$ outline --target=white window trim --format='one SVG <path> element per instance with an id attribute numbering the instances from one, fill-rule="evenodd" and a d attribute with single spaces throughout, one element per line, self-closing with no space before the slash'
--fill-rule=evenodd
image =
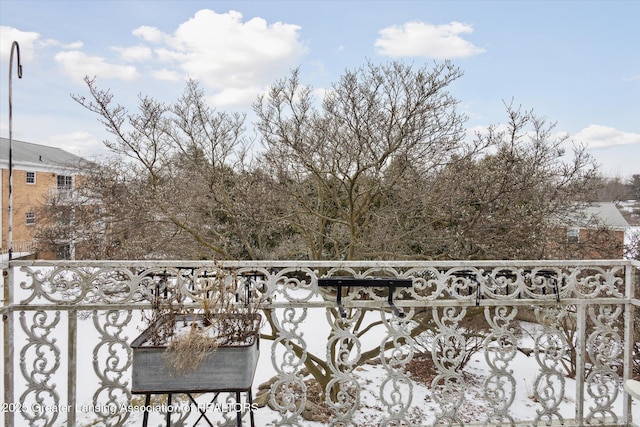
<path id="1" fill-rule="evenodd" d="M 26 225 L 31 226 L 36 224 L 36 215 L 34 211 L 29 211 L 27 212 L 26 213 Z"/>
<path id="2" fill-rule="evenodd" d="M 567 241 L 570 243 L 580 243 L 580 229 L 575 227 L 573 227 L 567 229 Z"/>
<path id="3" fill-rule="evenodd" d="M 72 190 L 73 188 L 74 182 L 73 175 L 71 175 L 57 174 L 56 181 L 56 186 L 58 190 Z M 61 186 L 60 183 L 60 178 L 62 178 L 63 176 L 64 181 Z"/>

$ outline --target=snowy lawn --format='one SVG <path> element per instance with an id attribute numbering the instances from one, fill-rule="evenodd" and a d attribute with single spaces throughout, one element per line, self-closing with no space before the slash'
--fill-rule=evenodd
<path id="1" fill-rule="evenodd" d="M 120 332 L 116 326 L 109 327 L 108 334 L 120 337 L 120 343 L 101 339 L 90 312 L 80 313 L 78 327 L 77 419 L 76 426 L 104 425 L 95 410 L 113 410 L 116 418 L 121 410 L 129 411 L 124 426 L 141 426 L 143 412 L 127 405 L 144 405 L 144 396 L 135 395 L 132 403 L 127 401 L 124 393 L 115 396 L 121 407 L 97 408 L 95 403 L 110 400 L 108 388 L 99 389 L 100 382 L 111 381 L 130 384 L 131 373 L 126 368 L 126 349 L 121 343 L 130 343 L 145 327 L 139 312 L 133 311 L 132 320 Z M 378 426 L 388 415 L 381 399 L 380 385 L 390 376 L 381 363 L 372 363 L 356 368 L 352 374 L 360 386 L 360 404 L 353 418 L 354 424 L 360 426 Z M 508 366 L 516 382 L 516 396 L 509 412 L 515 420 L 533 420 L 541 406 L 532 399 L 532 388 L 539 370 L 535 358 L 519 352 Z M 465 400 L 458 413 L 465 423 L 482 422 L 486 417 L 488 405 L 482 384 L 491 373 L 482 353 L 476 353 L 464 369 L 463 378 L 466 385 Z M 430 377 L 419 372 L 407 373 L 415 380 L 412 390 L 412 402 L 406 418 L 415 426 L 430 426 L 441 409 L 431 395 Z M 62 312 L 59 322 L 52 336 L 55 340 L 54 346 L 44 351 L 50 367 L 57 356 L 61 365 L 56 368 L 48 382 L 60 398 L 62 407 L 66 406 L 67 387 L 66 332 L 68 323 L 66 313 Z M 310 308 L 302 325 L 308 352 L 322 356 L 326 354 L 327 338 L 330 330 L 324 308 Z M 254 399 L 259 385 L 267 381 L 275 375 L 272 359 L 272 341 L 262 340 L 260 357 L 253 390 Z M 19 313 L 15 313 L 15 402 L 19 403 L 26 381 L 20 369 L 20 353 L 26 337 L 19 324 Z M 575 380 L 566 379 L 565 389 L 566 395 L 559 408 L 561 414 L 566 420 L 575 418 Z M 255 411 L 256 426 L 274 425 L 282 416 L 267 406 Z M 379 346 L 385 335 L 384 331 L 378 334 L 369 334 L 362 339 L 363 349 Z M 154 410 L 150 414 L 150 426 L 164 425 L 164 414 Z M 223 399 L 210 415 L 218 418 L 223 409 L 231 409 Z M 613 410 L 622 417 L 622 386 Z M 634 400 L 632 409 L 634 420 L 640 420 L 640 402 Z M 520 347 L 534 347 L 531 338 L 524 333 Z M 209 404 L 212 395 L 205 394 L 197 397 L 202 406 Z M 53 425 L 60 426 L 66 424 L 66 414 L 61 412 Z M 328 423 L 313 422 L 300 419 L 300 424 L 306 426 L 324 426 Z M 25 361 L 26 369 L 33 369 L 34 359 L 27 355 Z M 197 410 L 192 406 L 189 426 L 198 418 Z M 20 414 L 16 414 L 16 426 L 25 422 Z M 100 314 L 98 326 L 103 328 L 105 316 Z M 235 423 L 235 413 L 227 413 L 228 418 Z M 420 364 L 411 364 L 409 370 L 417 370 Z M 153 405 L 161 405 L 166 402 L 160 398 Z M 35 312 L 27 312 L 27 317 L 30 321 Z M 54 314 L 50 311 L 48 321 L 52 321 Z M 56 403 L 49 399 L 45 399 L 45 403 Z M 528 323 L 528 329 L 536 328 Z M 584 408 L 588 413 L 589 403 Z M 122 377 L 116 378 L 120 370 Z M 248 415 L 244 423 L 248 426 Z"/>

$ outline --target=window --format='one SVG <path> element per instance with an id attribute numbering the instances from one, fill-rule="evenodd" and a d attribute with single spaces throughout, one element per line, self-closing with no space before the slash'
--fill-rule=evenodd
<path id="1" fill-rule="evenodd" d="M 57 189 L 62 190 L 71 190 L 72 188 L 72 177 L 70 176 L 62 175 L 58 175 L 57 178 Z"/>
<path id="2" fill-rule="evenodd" d="M 57 259 L 66 260 L 72 259 L 71 258 L 71 248 L 69 244 L 65 244 L 60 246 L 56 247 L 56 255 Z"/>
<path id="3" fill-rule="evenodd" d="M 567 230 L 567 241 L 570 243 L 579 243 L 580 237 L 579 229 L 577 228 L 571 228 Z"/>
<path id="4" fill-rule="evenodd" d="M 33 225 L 36 223 L 36 219 L 35 212 L 31 211 L 30 211 L 26 213 L 26 224 L 29 225 Z"/>
<path id="5" fill-rule="evenodd" d="M 36 182 L 36 173 L 34 172 L 27 171 L 26 174 L 26 183 L 29 184 L 35 184 Z"/>

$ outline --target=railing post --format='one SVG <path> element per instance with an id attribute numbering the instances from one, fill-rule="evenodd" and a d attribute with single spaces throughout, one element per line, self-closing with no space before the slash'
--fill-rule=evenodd
<path id="1" fill-rule="evenodd" d="M 633 265 L 627 265 L 625 268 L 625 289 L 624 332 L 624 368 L 623 381 L 632 378 L 633 362 L 633 353 L 634 331 L 635 307 L 632 301 L 634 298 Z M 632 425 L 631 396 L 625 393 L 622 403 L 623 417 L 628 425 Z"/>
<path id="2" fill-rule="evenodd" d="M 9 264 L 3 271 L 4 293 L 4 305 L 5 311 L 3 312 L 4 354 L 3 360 L 4 374 L 4 402 L 7 408 L 14 407 L 14 357 L 14 332 L 13 311 L 12 307 L 13 303 L 13 277 L 12 268 Z M 14 411 L 6 411 L 4 414 L 4 423 L 6 427 L 10 427 L 14 425 Z"/>
<path id="3" fill-rule="evenodd" d="M 68 413 L 67 425 L 70 427 L 74 427 L 76 424 L 76 395 L 77 373 L 77 311 L 74 309 L 68 311 L 68 365 L 68 381 L 67 400 L 70 410 Z"/>
<path id="4" fill-rule="evenodd" d="M 576 356 L 576 412 L 575 416 L 578 423 L 582 423 L 584 418 L 584 398 L 585 384 L 586 338 L 586 305 L 582 303 L 576 304 L 576 348 L 575 346 Z"/>

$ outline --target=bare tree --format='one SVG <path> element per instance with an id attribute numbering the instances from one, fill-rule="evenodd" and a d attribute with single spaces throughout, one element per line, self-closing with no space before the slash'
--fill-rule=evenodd
<path id="1" fill-rule="evenodd" d="M 145 180 L 131 173 L 130 164 L 113 159 L 100 164 L 96 163 L 82 170 L 82 175 L 72 193 L 54 192 L 50 194 L 46 205 L 41 208 L 40 219 L 36 226 L 36 237 L 45 250 L 55 251 L 61 256 L 83 259 L 136 259 L 152 257 L 165 253 L 163 248 L 179 246 L 180 236 L 176 234 L 176 228 L 170 223 L 161 219 L 154 211 L 149 200 L 141 190 Z"/>
<path id="2" fill-rule="evenodd" d="M 629 179 L 628 184 L 630 196 L 631 198 L 637 200 L 635 201 L 640 201 L 640 174 L 635 174 Z"/>
<path id="3" fill-rule="evenodd" d="M 456 159 L 429 182 L 427 196 L 427 220 L 432 230 L 421 244 L 422 250 L 436 258 L 461 259 L 544 259 L 546 241 L 561 219 L 580 207 L 575 202 L 585 200 L 593 191 L 596 168 L 592 160 L 581 147 L 576 147 L 572 156 L 568 156 L 564 147 L 567 137 L 554 138 L 553 131 L 555 125 L 529 111 L 507 105 L 507 127 L 491 126 L 486 134 L 478 134 L 476 145 L 485 148 L 482 152 Z"/>
<path id="4" fill-rule="evenodd" d="M 121 161 L 111 164 L 129 196 L 126 203 L 131 212 L 120 211 L 121 216 L 131 219 L 139 217 L 132 209 L 138 209 L 151 224 L 163 224 L 164 236 L 173 242 L 157 256 L 247 258 L 264 256 L 265 248 L 273 244 L 271 225 L 265 225 L 266 218 L 257 214 L 267 206 L 273 206 L 264 198 L 269 195 L 260 184 L 264 179 L 263 173 L 247 170 L 249 141 L 244 134 L 244 115 L 219 112 L 208 106 L 203 92 L 195 81 L 188 81 L 182 97 L 171 106 L 141 95 L 137 113 L 131 113 L 122 106 L 114 103 L 111 92 L 98 89 L 94 80 L 86 79 L 91 97 L 72 96 L 78 103 L 98 115 L 113 138 L 104 143 Z M 146 221 L 141 218 L 139 230 L 157 238 L 158 231 L 153 226 L 143 227 Z"/>
<path id="5" fill-rule="evenodd" d="M 397 62 L 385 65 L 368 64 L 354 71 L 347 71 L 326 94 L 320 105 L 313 96 L 313 88 L 299 84 L 299 70 L 294 70 L 290 76 L 275 83 L 269 92 L 259 98 L 254 107 L 259 119 L 257 126 L 266 148 L 265 163 L 289 202 L 286 219 L 307 242 L 310 259 L 343 259 L 387 257 L 391 254 L 373 246 L 368 236 L 377 235 L 373 229 L 381 212 L 395 207 L 392 196 L 397 188 L 431 173 L 447 163 L 452 154 L 458 151 L 462 143 L 464 117 L 456 112 L 457 101 L 447 92 L 447 87 L 463 74 L 449 63 L 415 69 Z"/>
<path id="6" fill-rule="evenodd" d="M 197 82 L 189 81 L 181 98 L 171 106 L 141 95 L 138 113 L 130 113 L 119 105 L 113 105 L 111 92 L 99 90 L 93 80 L 86 80 L 92 98 L 73 96 L 82 105 L 97 114 L 114 139 L 104 142 L 121 160 L 112 164 L 110 177 L 117 177 L 125 203 L 105 203 L 122 218 L 110 224 L 140 224 L 136 233 L 122 231 L 130 243 L 137 241 L 139 250 L 154 248 L 142 233 L 157 234 L 153 224 L 162 224 L 163 238 L 173 242 L 157 255 L 166 257 L 174 248 L 183 257 L 342 259 L 419 258 L 435 259 L 544 258 L 550 228 L 580 201 L 594 190 L 595 167 L 582 148 L 576 148 L 570 157 L 565 151 L 566 137 L 554 137 L 554 124 L 530 112 L 507 105 L 507 127 L 494 126 L 470 143 L 463 141 L 464 116 L 456 112 L 457 102 L 446 90 L 462 73 L 449 63 L 417 68 L 395 62 L 383 65 L 370 64 L 343 74 L 320 101 L 315 98 L 313 89 L 300 83 L 298 69 L 277 83 L 253 105 L 258 118 L 256 126 L 265 149 L 253 163 L 249 157 L 250 140 L 244 135 L 244 116 L 211 110 Z"/>
<path id="7" fill-rule="evenodd" d="M 600 184 L 596 194 L 596 200 L 599 201 L 616 202 L 633 198 L 632 193 L 632 187 L 628 184 L 624 183 L 620 177 L 615 177 L 609 178 L 603 177 L 599 177 Z"/>
<path id="8" fill-rule="evenodd" d="M 554 137 L 554 124 L 530 112 L 508 105 L 506 129 L 496 125 L 467 144 L 463 131 L 465 117 L 456 111 L 458 102 L 447 90 L 463 73 L 448 62 L 418 68 L 395 62 L 382 65 L 369 64 L 346 73 L 317 101 L 313 89 L 300 83 L 298 69 L 276 83 L 255 102 L 256 129 L 265 149 L 251 160 L 250 141 L 245 135 L 244 116 L 216 111 L 209 107 L 197 82 L 188 82 L 183 96 L 171 106 L 141 95 L 137 114 L 113 104 L 111 92 L 98 89 L 94 80 L 86 79 L 91 97 L 73 96 L 77 102 L 98 115 L 113 138 L 105 143 L 119 159 L 104 167 L 107 172 L 87 175 L 87 192 L 103 202 L 105 223 L 103 235 L 110 253 L 95 252 L 96 256 L 212 258 L 365 259 L 421 258 L 434 259 L 528 259 L 545 257 L 548 234 L 556 222 L 592 191 L 595 166 L 580 146 L 569 157 L 565 151 L 566 137 Z M 320 384 L 327 385 L 332 375 L 328 359 L 308 354 L 304 363 Z M 364 322 L 365 309 L 348 313 L 354 317 L 358 336 L 371 331 L 374 326 Z M 415 336 L 434 326 L 427 315 L 416 315 Z M 379 347 L 361 353 L 359 365 L 380 354 Z"/>

